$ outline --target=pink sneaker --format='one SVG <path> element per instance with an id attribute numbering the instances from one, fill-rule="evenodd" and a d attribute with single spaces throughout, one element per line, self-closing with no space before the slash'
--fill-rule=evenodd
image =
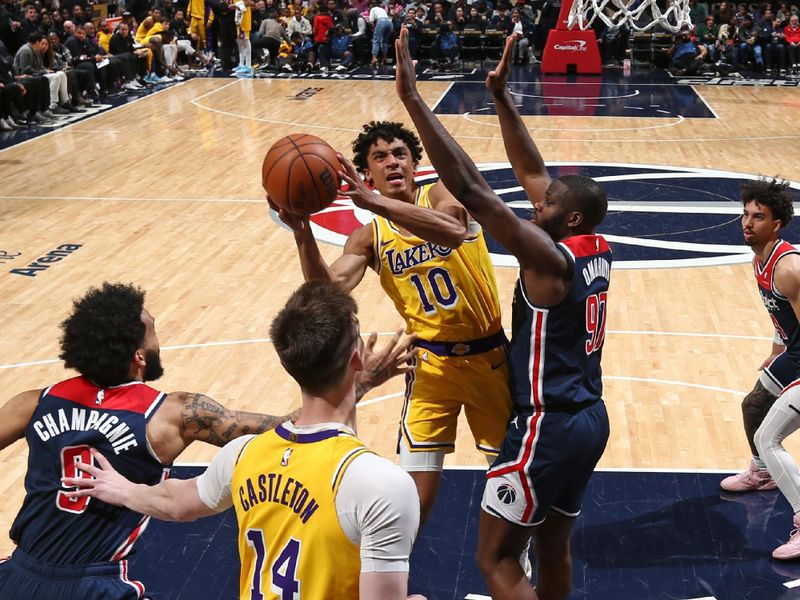
<path id="1" fill-rule="evenodd" d="M 782 560 L 792 560 L 800 558 L 800 514 L 798 514 L 793 517 L 793 524 L 794 528 L 791 532 L 788 542 L 780 546 L 773 551 L 772 555 L 775 559 Z"/>
<path id="2" fill-rule="evenodd" d="M 769 473 L 766 469 L 758 469 L 754 461 L 752 461 L 748 470 L 728 477 L 722 480 L 720 484 L 722 489 L 731 492 L 766 491 L 776 489 L 777 485 Z"/>

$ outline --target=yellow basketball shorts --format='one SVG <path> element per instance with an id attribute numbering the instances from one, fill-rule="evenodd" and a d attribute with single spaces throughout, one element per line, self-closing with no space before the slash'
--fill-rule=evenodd
<path id="1" fill-rule="evenodd" d="M 400 425 L 400 434 L 412 452 L 441 450 L 448 454 L 454 452 L 458 416 L 463 408 L 477 448 L 487 455 L 497 455 L 504 437 L 512 406 L 509 389 L 509 367 L 506 347 L 500 346 L 486 352 L 465 356 L 441 356 L 419 347 L 406 378 L 406 392 Z"/>
<path id="2" fill-rule="evenodd" d="M 189 34 L 192 35 L 197 35 L 197 36 L 201 43 L 201 49 L 205 49 L 206 39 L 206 30 L 204 20 L 201 18 L 191 17 L 189 25 Z"/>

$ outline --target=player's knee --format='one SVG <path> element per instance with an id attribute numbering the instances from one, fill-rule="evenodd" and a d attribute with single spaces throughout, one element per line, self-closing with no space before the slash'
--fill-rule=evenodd
<path id="1" fill-rule="evenodd" d="M 499 557 L 496 553 L 489 550 L 479 544 L 475 556 L 476 565 L 484 578 L 484 580 L 496 570 L 499 562 Z"/>
<path id="2" fill-rule="evenodd" d="M 766 427 L 762 424 L 757 430 L 754 436 L 754 443 L 759 453 L 759 456 L 763 457 L 774 454 L 775 450 L 781 446 L 782 440 L 779 435 L 768 427 Z"/>
<path id="3" fill-rule="evenodd" d="M 752 391 L 746 395 L 742 402 L 742 411 L 745 422 L 760 425 L 772 405 L 774 404 L 776 397 L 759 384 Z"/>

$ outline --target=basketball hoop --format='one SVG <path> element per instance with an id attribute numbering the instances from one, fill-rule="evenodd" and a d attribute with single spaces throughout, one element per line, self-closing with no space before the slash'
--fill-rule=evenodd
<path id="1" fill-rule="evenodd" d="M 581 30 L 589 29 L 596 19 L 600 19 L 607 27 L 618 27 L 627 23 L 633 30 L 645 32 L 658 26 L 672 33 L 677 33 L 683 28 L 691 27 L 689 0 L 666 0 L 668 4 L 667 9 L 662 11 L 656 0 L 574 0 L 568 18 L 568 28 L 572 29 L 576 27 Z"/>

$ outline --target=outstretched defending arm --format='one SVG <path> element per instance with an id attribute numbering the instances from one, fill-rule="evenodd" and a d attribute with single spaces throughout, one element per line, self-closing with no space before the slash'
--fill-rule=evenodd
<path id="1" fill-rule="evenodd" d="M 0 451 L 14 442 L 24 437 L 25 430 L 31 418 L 36 407 L 41 390 L 29 390 L 16 395 L 0 408 Z"/>
<path id="2" fill-rule="evenodd" d="M 398 95 L 403 102 L 417 129 L 424 146 L 443 183 L 479 222 L 505 247 L 516 256 L 523 268 L 550 275 L 561 276 L 566 269 L 565 260 L 549 236 L 543 231 L 531 223 L 517 218 L 511 209 L 490 188 L 471 159 L 452 137 L 424 102 L 417 91 L 414 67 L 408 49 L 408 31 L 404 28 L 395 44 L 398 63 L 396 85 Z"/>
<path id="3" fill-rule="evenodd" d="M 530 201 L 534 203 L 542 201 L 546 190 L 551 181 L 543 159 L 522 120 L 507 85 L 510 72 L 509 63 L 515 38 L 512 34 L 506 40 L 504 51 L 497 68 L 488 74 L 485 84 L 492 94 L 500 125 L 506 153 L 511 163 L 514 172 Z"/>

